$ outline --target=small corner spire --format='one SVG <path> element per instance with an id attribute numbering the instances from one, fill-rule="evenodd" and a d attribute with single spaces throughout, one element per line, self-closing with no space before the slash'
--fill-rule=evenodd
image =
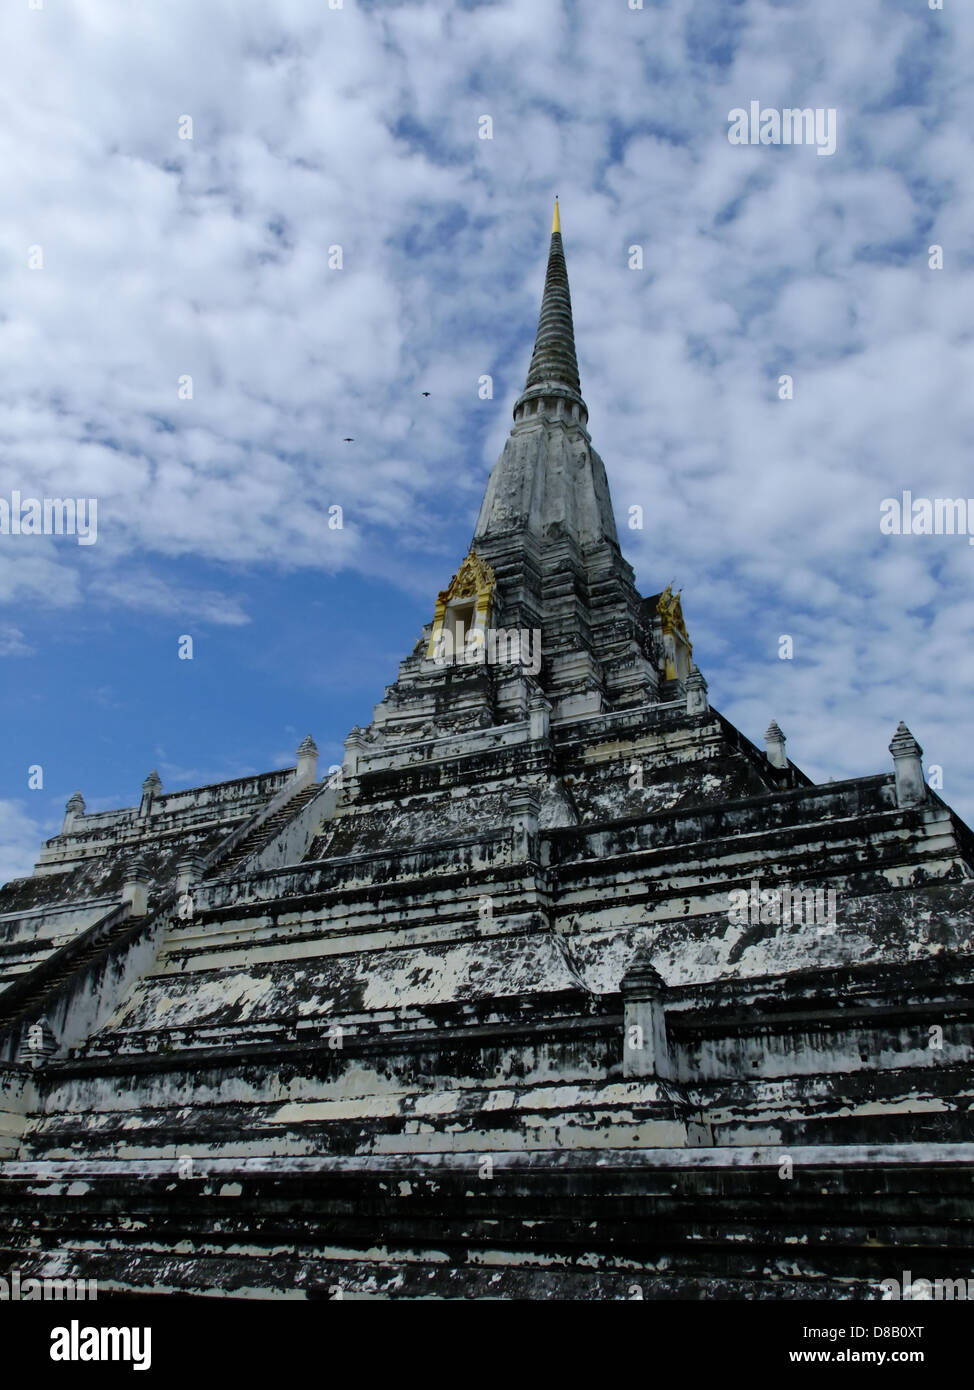
<path id="1" fill-rule="evenodd" d="M 927 799 L 927 793 L 922 760 L 923 750 L 904 722 L 900 720 L 889 747 L 894 759 L 896 804 L 900 807 L 915 806 Z"/>
<path id="2" fill-rule="evenodd" d="M 771 765 L 780 769 L 787 769 L 789 762 L 785 748 L 786 738 L 776 721 L 772 719 L 765 733 L 767 760 Z"/>
<path id="3" fill-rule="evenodd" d="M 295 771 L 295 779 L 305 779 L 312 782 L 317 781 L 317 769 L 319 750 L 310 732 L 302 741 L 297 750 L 297 763 Z"/>

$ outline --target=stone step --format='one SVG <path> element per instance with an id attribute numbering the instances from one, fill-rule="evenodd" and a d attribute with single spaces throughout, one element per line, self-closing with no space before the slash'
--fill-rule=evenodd
<path id="1" fill-rule="evenodd" d="M 163 1150 L 170 1155 L 241 1157 L 310 1155 L 548 1149 L 557 1146 L 572 1150 L 628 1147 L 799 1145 L 888 1142 L 964 1143 L 974 1141 L 974 1120 L 957 1092 L 962 1068 L 946 1068 L 928 1075 L 912 1068 L 902 1073 L 883 1073 L 880 1095 L 874 1079 L 838 1077 L 823 1086 L 821 1078 L 796 1078 L 769 1096 L 763 1084 L 741 1085 L 718 1106 L 694 1103 L 675 1086 L 634 1081 L 450 1087 L 429 1087 L 351 1094 L 334 1085 L 331 1092 L 280 1100 L 239 1099 L 218 1104 L 154 1103 L 152 1094 L 118 1093 L 115 1107 L 92 1108 L 93 1096 L 78 1092 L 78 1108 L 39 1115 L 29 1123 L 22 1155 L 52 1161 L 79 1155 L 128 1159 L 151 1158 Z"/>
<path id="2" fill-rule="evenodd" d="M 727 842 L 697 845 L 682 852 L 674 848 L 623 851 L 618 857 L 626 862 L 617 865 L 617 885 L 624 896 L 680 899 L 690 894 L 701 900 L 718 893 L 724 901 L 730 889 L 747 888 L 755 877 L 765 889 L 782 883 L 833 888 L 847 896 L 869 896 L 883 889 L 888 892 L 907 869 L 911 873 L 925 865 L 944 864 L 944 875 L 956 877 L 952 859 L 937 840 L 906 847 L 901 835 L 891 828 L 871 845 L 873 856 L 867 869 L 863 865 L 861 837 L 851 830 L 847 838 L 835 837 L 825 849 L 820 839 L 788 845 L 772 833 L 765 833 L 758 844 Z M 593 865 L 585 860 L 558 864 L 556 870 L 561 910 L 575 908 L 591 891 L 585 881 L 592 876 Z M 601 862 L 597 872 L 606 871 Z"/>
<path id="3" fill-rule="evenodd" d="M 405 1084 L 413 1084 L 420 1072 L 440 1068 L 443 1047 L 481 1057 L 486 1049 L 498 1049 L 503 1056 L 527 1040 L 547 1039 L 557 1046 L 567 1029 L 577 1025 L 596 1050 L 581 1073 L 590 1078 L 618 1060 L 621 1007 L 618 998 L 601 999 L 582 989 L 566 974 L 560 990 L 553 988 L 542 995 L 527 990 L 514 994 L 436 1002 L 379 1005 L 363 1011 L 362 1002 L 341 1012 L 328 1009 L 298 1015 L 289 994 L 283 1011 L 275 1010 L 267 999 L 252 1021 L 237 1017 L 218 1022 L 165 1023 L 156 1012 L 125 1018 L 93 1035 L 85 1044 L 74 1049 L 70 1065 L 98 1057 L 113 1057 L 117 1068 L 137 1074 L 144 1063 L 182 1075 L 191 1070 L 225 1067 L 230 1046 L 236 1059 L 246 1057 L 260 1068 L 296 1064 L 324 1076 L 340 1075 L 345 1065 L 359 1065 L 358 1056 L 370 1057 L 377 1047 L 384 1060 L 404 1047 Z M 205 972 L 144 977 L 146 995 L 187 991 L 191 1000 L 201 988 L 219 990 L 234 972 Z M 561 1059 L 558 1071 L 570 1082 L 579 1070 Z M 301 969 L 318 973 L 322 963 L 311 959 Z"/>
<path id="4" fill-rule="evenodd" d="M 156 1107 L 144 1103 L 139 1109 L 67 1112 L 41 1116 L 32 1121 L 25 1136 L 25 1156 L 55 1160 L 85 1153 L 93 1157 L 152 1158 L 162 1150 L 180 1155 L 253 1156 L 276 1154 L 354 1153 L 549 1148 L 556 1142 L 576 1149 L 605 1147 L 610 1133 L 616 1146 L 665 1146 L 686 1141 L 685 1125 L 675 1116 L 675 1107 L 657 1085 L 633 1082 L 604 1085 L 414 1091 L 265 1103 Z"/>
<path id="5" fill-rule="evenodd" d="M 921 1145 L 798 1149 L 793 1182 L 780 1181 L 775 1149 L 569 1153 L 494 1154 L 489 1176 L 477 1153 L 386 1158 L 224 1161 L 180 1171 L 176 1162 L 35 1164 L 9 1163 L 0 1171 L 0 1256 L 30 1274 L 52 1264 L 58 1274 L 98 1279 L 102 1288 L 327 1296 L 327 1285 L 339 1285 L 349 1293 L 412 1296 L 539 1296 L 539 1285 L 553 1296 L 669 1296 L 695 1289 L 713 1296 L 738 1292 L 808 1296 L 839 1281 L 862 1297 L 877 1296 L 880 1277 L 965 1275 L 971 1264 L 970 1185 L 974 1170 L 974 1148 L 959 1148 L 950 1162 Z"/>
<path id="6" fill-rule="evenodd" d="M 160 952 L 156 973 L 174 959 L 180 970 L 202 956 L 212 957 L 218 969 L 220 956 L 243 949 L 250 953 L 256 948 L 287 945 L 296 956 L 305 942 L 321 943 L 321 955 L 335 952 L 335 943 L 340 942 L 345 955 L 361 949 L 378 949 L 367 938 L 377 936 L 394 945 L 466 938 L 538 925 L 537 911 L 511 911 L 510 907 L 523 907 L 525 897 L 499 885 L 490 892 L 492 916 L 488 923 L 480 917 L 480 901 L 485 889 L 474 885 L 466 892 L 448 891 L 428 893 L 428 903 L 400 905 L 377 899 L 374 890 L 359 903 L 342 900 L 315 908 L 313 919 L 302 924 L 302 911 L 284 898 L 271 901 L 257 909 L 239 909 L 235 915 L 205 908 L 195 913 L 191 922 L 174 922 Z"/>
<path id="7" fill-rule="evenodd" d="M 737 840 L 632 851 L 618 870 L 620 899 L 637 906 L 648 905 L 655 919 L 685 914 L 688 898 L 696 915 L 727 908 L 729 891 L 748 887 L 755 876 L 765 888 L 779 882 L 837 891 L 841 902 L 886 892 L 921 868 L 930 878 L 953 872 L 938 839 L 911 848 L 887 816 L 876 844 L 876 861 L 863 868 L 860 835 L 835 836 L 824 854 L 820 831 L 806 843 L 784 846 L 772 831 L 764 834 L 759 845 Z M 289 928 L 300 932 L 299 915 L 312 911 L 317 933 L 382 931 L 392 918 L 398 928 L 434 929 L 445 920 L 475 920 L 480 896 L 488 893 L 500 915 L 506 899 L 523 885 L 523 868 L 496 866 L 465 873 L 466 890 L 458 891 L 455 881 L 423 880 L 420 894 L 411 880 L 378 884 L 374 879 L 380 867 L 356 861 L 327 864 L 327 883 L 322 883 L 322 866 L 297 867 L 288 877 L 287 892 L 273 897 L 270 879 L 257 899 L 250 893 L 225 906 L 204 898 L 184 936 L 198 936 L 208 931 L 252 933 L 268 929 L 259 921 L 251 927 L 250 920 L 272 913 L 292 918 Z M 583 911 L 599 888 L 604 865 L 585 860 L 557 864 L 551 869 L 557 888 L 557 911 L 562 916 Z M 301 892 L 305 881 L 314 908 L 295 905 L 289 912 L 289 900 Z"/>
<path id="8" fill-rule="evenodd" d="M 95 1279 L 101 1295 L 134 1291 L 204 1297 L 219 1294 L 236 1298 L 341 1299 L 348 1301 L 434 1299 L 559 1299 L 577 1301 L 700 1299 L 705 1297 L 822 1300 L 835 1299 L 837 1286 L 845 1289 L 844 1298 L 879 1298 L 875 1280 L 834 1275 L 830 1281 L 810 1273 L 804 1280 L 793 1268 L 787 1276 L 775 1271 L 771 1263 L 761 1279 L 754 1269 L 739 1274 L 667 1273 L 627 1260 L 625 1268 L 593 1270 L 553 1256 L 543 1264 L 535 1254 L 526 1258 L 513 1251 L 492 1251 L 490 1260 L 480 1264 L 476 1252 L 448 1267 L 439 1251 L 425 1257 L 420 1250 L 383 1252 L 383 1257 L 355 1258 L 345 1251 L 323 1251 L 288 1259 L 275 1249 L 246 1256 L 146 1249 L 108 1242 L 104 1250 L 74 1249 L 62 1238 L 60 1257 L 0 1244 L 3 1266 L 20 1268 L 22 1280 L 61 1274 L 67 1267 L 86 1279 Z"/>

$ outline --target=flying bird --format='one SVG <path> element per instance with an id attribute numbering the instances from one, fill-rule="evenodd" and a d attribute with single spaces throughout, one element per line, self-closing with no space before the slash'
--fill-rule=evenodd
<path id="1" fill-rule="evenodd" d="M 343 442 L 349 443 L 350 442 L 354 442 L 354 438 L 350 437 L 343 438 Z"/>
<path id="2" fill-rule="evenodd" d="M 425 391 L 421 394 L 425 397 L 429 397 L 431 393 L 429 391 Z"/>

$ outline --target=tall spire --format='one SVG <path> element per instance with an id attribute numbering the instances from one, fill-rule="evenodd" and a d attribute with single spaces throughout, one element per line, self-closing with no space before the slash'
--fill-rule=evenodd
<path id="1" fill-rule="evenodd" d="M 548 396 L 566 396 L 583 407 L 575 347 L 570 292 L 560 226 L 559 206 L 556 198 L 545 283 L 534 350 L 524 390 L 515 408 L 515 419 L 519 418 L 519 409 L 527 400 Z"/>
<path id="2" fill-rule="evenodd" d="M 580 395 L 568 283 L 556 203 L 538 333 L 526 387 L 515 408 L 513 426 L 487 482 L 469 556 L 451 586 L 440 594 L 425 655 L 415 654 L 416 693 L 415 721 L 470 720 L 462 727 L 531 717 L 531 699 L 541 691 L 555 719 L 586 717 L 612 707 L 624 708 L 652 702 L 659 696 L 661 655 L 655 633 L 659 618 L 637 593 L 633 572 L 621 554 L 605 468 L 588 435 L 586 406 Z M 543 648 L 539 670 L 444 695 L 443 703 L 426 704 L 439 635 L 468 630 L 539 633 Z M 403 712 L 410 670 L 382 716 L 393 723 L 406 717 Z M 706 690 L 692 690 L 694 715 L 706 707 Z"/>

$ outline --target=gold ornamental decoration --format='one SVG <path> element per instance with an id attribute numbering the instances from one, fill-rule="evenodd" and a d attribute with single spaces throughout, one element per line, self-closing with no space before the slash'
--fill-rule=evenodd
<path id="1" fill-rule="evenodd" d="M 448 608 L 455 600 L 475 599 L 473 619 L 469 627 L 486 629 L 489 621 L 490 609 L 496 587 L 496 578 L 490 565 L 476 554 L 475 550 L 471 549 L 447 588 L 438 594 L 434 614 L 432 631 L 427 650 L 427 657 L 431 660 L 443 627 Z"/>

